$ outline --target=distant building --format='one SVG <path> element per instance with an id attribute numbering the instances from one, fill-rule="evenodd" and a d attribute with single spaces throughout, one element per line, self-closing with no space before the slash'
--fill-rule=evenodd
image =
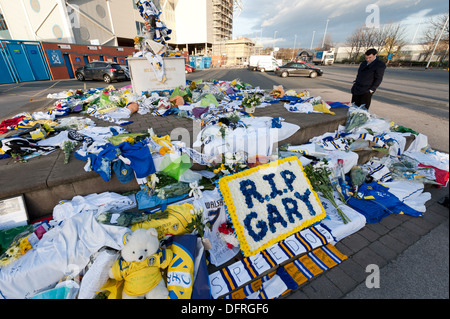
<path id="1" fill-rule="evenodd" d="M 251 40 L 242 36 L 241 38 L 226 41 L 225 47 L 226 49 L 226 66 L 248 66 L 250 56 L 251 56 L 255 46 L 255 43 Z"/>

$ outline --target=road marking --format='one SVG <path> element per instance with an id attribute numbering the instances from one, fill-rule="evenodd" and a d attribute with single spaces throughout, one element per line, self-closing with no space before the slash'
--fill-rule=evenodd
<path id="1" fill-rule="evenodd" d="M 21 83 L 23 84 L 20 84 L 14 87 L 8 89 L 0 93 L 5 93 L 17 88 L 18 88 L 24 85 L 26 83 Z"/>
<path id="2" fill-rule="evenodd" d="M 49 87 L 45 89 L 40 91 L 31 97 L 34 97 L 52 88 L 56 85 L 60 83 L 62 81 L 58 81 L 56 82 L 52 85 Z"/>

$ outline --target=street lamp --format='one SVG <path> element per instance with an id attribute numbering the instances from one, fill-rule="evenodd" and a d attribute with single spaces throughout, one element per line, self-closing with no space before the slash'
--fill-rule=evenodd
<path id="1" fill-rule="evenodd" d="M 274 33 L 273 46 L 275 49 L 276 36 L 278 31 L 276 31 Z"/>
<path id="2" fill-rule="evenodd" d="M 313 45 L 315 34 L 316 31 L 313 31 L 313 34 L 311 43 L 310 50 L 312 50 L 313 46 Z"/>
<path id="3" fill-rule="evenodd" d="M 273 47 L 273 56 L 275 57 L 276 54 L 275 49 L 276 36 L 278 31 L 276 31 L 274 32 Z"/>
<path id="4" fill-rule="evenodd" d="M 297 34 L 295 34 L 294 45 L 293 54 L 293 58 L 294 60 L 296 55 L 295 54 L 296 42 L 297 38 Z"/>
<path id="5" fill-rule="evenodd" d="M 328 25 L 329 21 L 329 19 L 327 19 L 326 26 L 323 39 L 322 45 L 322 49 L 324 48 L 325 40 L 327 32 Z"/>
<path id="6" fill-rule="evenodd" d="M 439 37 L 436 43 L 434 48 L 427 65 L 426 68 L 427 69 L 428 69 L 431 62 L 431 60 L 434 55 L 438 45 L 440 41 L 446 26 L 447 26 L 448 22 L 449 22 L 449 18 L 450 16 L 447 16 L 447 20 L 446 20 L 445 24 L 444 24 Z"/>

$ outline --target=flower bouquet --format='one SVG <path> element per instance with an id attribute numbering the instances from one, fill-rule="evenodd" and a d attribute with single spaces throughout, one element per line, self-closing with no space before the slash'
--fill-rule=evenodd
<path id="1" fill-rule="evenodd" d="M 229 249 L 233 249 L 235 247 L 239 247 L 239 241 L 236 236 L 236 234 L 230 222 L 226 222 L 226 223 L 221 224 L 218 229 L 219 233 L 219 237 L 225 242 L 226 242 L 227 246 Z"/>
<path id="2" fill-rule="evenodd" d="M 23 231 L 15 236 L 15 237 L 4 252 L 4 253 L 0 255 L 0 268 L 5 267 L 17 260 L 21 257 L 29 250 L 33 248 L 30 242 L 29 237 L 34 231 L 34 226 L 29 226 Z"/>
<path id="3" fill-rule="evenodd" d="M 366 109 L 362 108 L 351 108 L 349 111 L 345 129 L 348 132 L 360 127 L 368 122 L 370 118 L 370 114 Z"/>
<path id="4" fill-rule="evenodd" d="M 64 164 L 68 164 L 69 162 L 70 156 L 74 151 L 77 145 L 77 143 L 73 141 L 67 140 L 68 141 L 64 141 L 61 145 L 61 149 L 63 150 L 65 156 L 64 159 Z"/>
<path id="5" fill-rule="evenodd" d="M 205 220 L 204 217 L 203 213 L 203 209 L 199 210 L 195 209 L 190 211 L 192 216 L 192 219 L 190 223 L 186 226 L 186 229 L 191 233 L 198 235 L 201 239 L 202 243 L 204 246 L 205 250 L 209 250 L 213 247 L 212 246 L 208 238 L 204 237 L 205 235 L 205 228 L 207 228 L 211 229 L 211 224 L 210 222 Z"/>
<path id="6" fill-rule="evenodd" d="M 261 104 L 261 99 L 255 94 L 251 95 L 249 95 L 245 97 L 242 101 L 242 106 L 244 107 L 245 111 L 246 112 L 251 114 L 255 112 L 256 107 Z"/>
<path id="7" fill-rule="evenodd" d="M 304 170 L 307 176 L 310 181 L 314 191 L 321 193 L 322 196 L 331 202 L 331 203 L 336 209 L 340 217 L 345 225 L 351 221 L 340 208 L 336 202 L 333 193 L 334 191 L 330 180 L 330 176 L 332 176 L 332 170 L 327 166 L 328 162 L 325 160 L 319 162 L 315 164 L 311 164 L 305 167 Z"/>

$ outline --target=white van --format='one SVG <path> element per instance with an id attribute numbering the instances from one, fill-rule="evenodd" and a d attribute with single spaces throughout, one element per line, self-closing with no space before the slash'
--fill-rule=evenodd
<path id="1" fill-rule="evenodd" d="M 257 70 L 261 72 L 271 71 L 275 71 L 280 65 L 277 61 L 273 56 L 264 56 L 264 58 L 259 59 L 257 67 Z"/>

